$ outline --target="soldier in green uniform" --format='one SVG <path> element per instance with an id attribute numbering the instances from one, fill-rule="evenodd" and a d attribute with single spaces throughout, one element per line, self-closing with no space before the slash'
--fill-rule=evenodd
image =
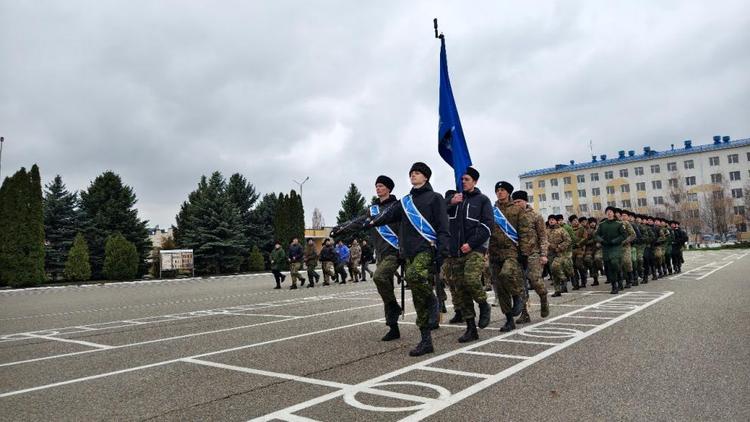
<path id="1" fill-rule="evenodd" d="M 565 254 L 569 248 L 572 242 L 570 236 L 566 230 L 558 224 L 558 221 L 555 215 L 550 215 L 547 220 L 548 226 L 548 231 L 547 235 L 548 241 L 548 256 L 550 263 L 550 271 L 553 281 L 555 292 L 551 297 L 560 297 L 563 292 L 562 289 L 566 281 L 567 277 L 564 271 Z"/>
<path id="2" fill-rule="evenodd" d="M 587 237 L 586 247 L 585 263 L 593 279 L 592 286 L 598 286 L 599 284 L 598 278 L 603 264 L 602 261 L 602 254 L 601 245 L 595 240 L 595 233 L 597 226 L 597 219 L 593 217 L 589 217 L 587 220 L 586 239 Z"/>
<path id="3" fill-rule="evenodd" d="M 498 295 L 498 300 L 501 310 L 505 314 L 506 322 L 500 331 L 509 331 L 515 329 L 515 322 L 513 318 L 519 315 L 523 308 L 524 283 L 523 272 L 519 260 L 519 252 L 518 244 L 519 233 L 529 231 L 528 221 L 522 218 L 526 212 L 512 203 L 511 196 L 514 188 L 511 184 L 505 181 L 496 182 L 495 191 L 497 199 L 493 212 L 495 216 L 495 222 L 492 226 L 492 234 L 489 248 L 491 273 Z"/>
<path id="4" fill-rule="evenodd" d="M 278 241 L 275 244 L 274 248 L 270 255 L 271 271 L 275 278 L 276 283 L 276 287 L 273 289 L 281 289 L 281 284 L 285 279 L 287 277 L 280 272 L 285 268 L 287 260 L 286 253 Z"/>
<path id="5" fill-rule="evenodd" d="M 572 256 L 574 269 L 573 286 L 573 290 L 586 287 L 586 270 L 584 262 L 585 252 L 585 227 L 581 225 L 578 218 L 575 214 L 568 217 L 569 224 L 575 236 L 575 240 L 573 246 Z"/>
<path id="6" fill-rule="evenodd" d="M 546 229 L 543 219 L 528 203 L 528 194 L 524 191 L 517 191 L 512 194 L 514 204 L 525 211 L 524 217 L 529 223 L 521 225 L 528 230 L 519 233 L 519 248 L 521 252 L 521 260 L 529 283 L 539 296 L 541 305 L 541 316 L 545 319 L 549 314 L 549 307 L 546 288 L 542 279 L 543 266 L 547 263 L 547 257 L 548 245 Z M 516 323 L 528 323 L 532 321 L 528 312 L 528 289 L 524 289 L 524 308 Z"/>
<path id="7" fill-rule="evenodd" d="M 307 269 L 308 278 L 309 278 L 308 288 L 314 287 L 315 282 L 319 282 L 320 276 L 316 270 L 318 264 L 318 260 L 319 256 L 312 239 L 308 239 L 304 251 L 304 262 Z"/>
<path id="8" fill-rule="evenodd" d="M 426 164 L 418 162 L 413 164 L 409 172 L 412 188 L 409 195 L 401 200 L 401 206 L 393 206 L 372 219 L 368 225 L 379 226 L 399 222 L 398 236 L 401 255 L 406 261 L 405 280 L 411 289 L 413 302 L 417 313 L 416 323 L 420 330 L 421 339 L 417 346 L 409 352 L 409 356 L 420 356 L 434 351 L 430 330 L 437 325 L 438 303 L 431 286 L 431 281 L 435 275 L 434 261 L 438 253 L 442 258 L 449 255 L 449 225 L 444 197 L 433 190 L 429 182 L 432 172 Z"/>
<path id="9" fill-rule="evenodd" d="M 619 269 L 621 266 L 622 256 L 622 243 L 627 239 L 628 235 L 622 223 L 615 219 L 615 208 L 610 206 L 605 209 L 607 218 L 598 225 L 595 235 L 597 241 L 603 246 L 603 256 L 605 261 L 606 275 L 611 281 L 611 294 L 618 294 L 619 292 L 617 280 L 619 276 Z"/>
<path id="10" fill-rule="evenodd" d="M 635 226 L 637 229 L 639 235 L 636 244 L 636 266 L 635 264 L 636 277 L 640 279 L 642 283 L 647 283 L 647 276 L 645 271 L 644 256 L 647 243 L 650 242 L 650 232 L 643 222 L 643 216 L 639 214 L 635 214 Z"/>
<path id="11" fill-rule="evenodd" d="M 570 225 L 566 223 L 562 214 L 557 214 L 556 218 L 558 225 L 562 227 L 568 234 L 571 240 L 571 244 L 569 245 L 568 249 L 564 254 L 564 259 L 562 260 L 563 270 L 566 276 L 566 281 L 562 288 L 562 292 L 567 293 L 567 282 L 575 283 L 575 272 L 572 258 L 574 245 L 577 241 L 576 234 Z"/>
<path id="12" fill-rule="evenodd" d="M 474 302 L 478 303 L 479 311 L 478 328 L 486 328 L 490 321 L 491 307 L 487 300 L 487 296 L 481 282 L 484 265 L 484 255 L 487 251 L 491 233 L 491 228 L 494 224 L 493 212 L 490 200 L 476 187 L 479 177 L 479 171 L 469 166 L 462 178 L 462 192 L 458 192 L 446 198 L 450 210 L 448 214 L 450 229 L 450 254 L 443 266 L 445 278 L 451 288 L 454 305 L 466 323 L 466 332 L 457 340 L 461 343 L 478 340 L 477 323 Z"/>
<path id="13" fill-rule="evenodd" d="M 667 231 L 667 235 L 664 247 L 665 273 L 666 271 L 670 276 L 673 272 L 672 263 L 672 250 L 674 242 L 674 233 L 672 229 L 669 221 L 664 220 L 664 227 Z"/>
<path id="14" fill-rule="evenodd" d="M 656 259 L 656 268 L 658 277 L 661 278 L 666 276 L 664 260 L 664 246 L 667 240 L 668 234 L 666 230 L 665 231 L 663 225 L 663 221 L 660 217 L 653 220 L 656 234 L 657 232 L 655 257 Z"/>
<path id="15" fill-rule="evenodd" d="M 636 240 L 636 233 L 629 221 L 629 216 L 627 211 L 625 210 L 616 209 L 615 214 L 616 218 L 621 222 L 627 234 L 626 238 L 622 244 L 622 260 L 620 270 L 620 275 L 618 278 L 618 284 L 620 289 L 623 289 L 623 280 L 625 283 L 624 288 L 630 288 L 632 285 L 632 273 L 633 271 L 631 246 L 632 242 Z"/>

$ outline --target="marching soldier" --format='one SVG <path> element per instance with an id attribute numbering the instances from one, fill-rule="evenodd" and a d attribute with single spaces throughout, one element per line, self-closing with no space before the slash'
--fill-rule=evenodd
<path id="1" fill-rule="evenodd" d="M 335 277 L 335 266 L 337 258 L 335 249 L 332 244 L 330 239 L 325 239 L 323 243 L 323 247 L 320 253 L 320 260 L 324 279 L 323 286 L 327 286 L 330 285 L 330 280 Z"/>
<path id="2" fill-rule="evenodd" d="M 401 206 L 390 207 L 388 212 L 382 212 L 368 224 L 378 226 L 399 222 L 399 242 L 401 255 L 406 261 L 405 281 L 409 284 L 417 316 L 416 324 L 420 328 L 421 340 L 414 349 L 409 352 L 409 356 L 420 356 L 434 351 L 430 330 L 437 325 L 438 303 L 430 284 L 435 272 L 433 262 L 439 255 L 443 257 L 449 255 L 449 226 L 444 198 L 433 190 L 429 182 L 431 170 L 426 164 L 418 162 L 413 164 L 409 172 L 412 188 L 409 194 L 400 201 Z"/>
<path id="3" fill-rule="evenodd" d="M 306 279 L 300 275 L 300 270 L 302 267 L 302 263 L 304 255 L 303 250 L 297 238 L 294 238 L 289 248 L 288 258 L 290 265 L 290 272 L 292 279 L 292 284 L 290 289 L 297 289 L 297 280 L 300 279 L 300 287 L 304 285 Z"/>
<path id="4" fill-rule="evenodd" d="M 560 297 L 563 292 L 563 287 L 566 282 L 567 276 L 564 269 L 565 263 L 565 255 L 569 248 L 572 242 L 570 236 L 566 230 L 558 224 L 558 221 L 555 215 L 550 215 L 547 222 L 549 227 L 547 236 L 548 238 L 548 254 L 550 262 L 550 272 L 552 276 L 555 292 L 551 297 Z"/>
<path id="5" fill-rule="evenodd" d="M 478 340 L 477 323 L 474 302 L 478 303 L 479 311 L 478 327 L 484 329 L 490 323 L 491 308 L 487 301 L 487 296 L 481 281 L 484 264 L 484 255 L 487 250 L 491 233 L 491 227 L 494 223 L 491 202 L 476 186 L 480 173 L 470 166 L 462 177 L 463 192 L 454 194 L 446 200 L 452 209 L 449 214 L 450 234 L 450 254 L 443 266 L 445 278 L 451 288 L 454 306 L 466 323 L 466 332 L 457 340 L 461 343 Z"/>
<path id="6" fill-rule="evenodd" d="M 599 284 L 598 278 L 602 267 L 602 256 L 601 245 L 595 240 L 595 233 L 597 225 L 597 219 L 593 217 L 589 217 L 587 220 L 586 231 L 586 243 L 585 247 L 586 249 L 584 261 L 587 268 L 593 279 L 592 286 L 598 286 Z"/>
<path id="7" fill-rule="evenodd" d="M 607 278 L 611 281 L 611 294 L 619 294 L 618 283 L 619 272 L 623 255 L 622 250 L 622 243 L 627 239 L 628 234 L 621 222 L 615 219 L 615 207 L 608 206 L 605 211 L 607 218 L 599 224 L 595 235 L 598 242 L 602 244 Z"/>
<path id="8" fill-rule="evenodd" d="M 548 243 L 546 229 L 543 219 L 528 203 L 528 194 L 524 191 L 517 191 L 512 193 L 512 198 L 516 206 L 524 210 L 524 218 L 530 222 L 521 226 L 528 229 L 519 234 L 519 247 L 523 266 L 530 285 L 536 292 L 540 298 L 542 319 L 549 315 L 549 307 L 546 288 L 542 279 L 543 266 L 547 263 L 547 257 Z M 524 288 L 524 307 L 520 317 L 515 323 L 526 323 L 531 322 L 528 310 L 528 290 Z"/>
<path id="9" fill-rule="evenodd" d="M 586 271 L 584 263 L 585 249 L 585 228 L 580 222 L 576 215 L 571 215 L 569 218 L 569 222 L 575 235 L 572 254 L 574 270 L 573 286 L 573 290 L 577 290 L 586 287 Z"/>
<path id="10" fill-rule="evenodd" d="M 312 239 L 308 239 L 304 252 L 304 260 L 309 280 L 308 288 L 314 287 L 315 282 L 319 281 L 320 275 L 316 273 L 316 269 L 318 262 L 318 254 L 315 248 L 314 243 Z"/>
<path id="11" fill-rule="evenodd" d="M 515 206 L 511 200 L 511 195 L 514 189 L 512 185 L 505 181 L 496 182 L 495 189 L 497 199 L 493 211 L 495 222 L 492 226 L 492 234 L 489 247 L 491 272 L 498 293 L 499 305 L 506 318 L 506 323 L 500 330 L 505 332 L 515 329 L 515 322 L 513 318 L 521 314 L 523 307 L 524 284 L 523 271 L 519 262 L 519 233 L 529 231 L 528 220 L 523 218 L 525 211 L 519 207 Z"/>
<path id="12" fill-rule="evenodd" d="M 362 255 L 362 251 L 357 240 L 354 239 L 350 248 L 350 266 L 349 270 L 353 280 L 355 283 L 359 282 L 359 278 L 361 274 L 361 268 L 360 270 Z"/>
<path id="13" fill-rule="evenodd" d="M 619 289 L 623 290 L 623 280 L 625 284 L 624 288 L 629 288 L 633 285 L 632 280 L 632 274 L 633 270 L 631 246 L 632 242 L 636 240 L 636 233 L 629 221 L 629 213 L 625 210 L 617 209 L 615 214 L 617 218 L 623 226 L 628 236 L 622 244 L 622 258 L 620 270 L 620 275 L 618 279 Z"/>

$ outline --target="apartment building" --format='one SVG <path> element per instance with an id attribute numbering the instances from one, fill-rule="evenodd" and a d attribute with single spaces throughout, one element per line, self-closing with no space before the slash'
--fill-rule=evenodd
<path id="1" fill-rule="evenodd" d="M 609 158 L 605 155 L 591 157 L 591 162 L 560 164 L 553 167 L 530 171 L 520 175 L 520 186 L 526 190 L 535 209 L 545 216 L 549 214 L 577 214 L 600 216 L 605 208 L 610 205 L 645 213 L 655 213 L 670 218 L 682 219 L 688 217 L 675 211 L 673 191 L 682 191 L 687 202 L 695 203 L 682 211 L 697 218 L 700 209 L 699 201 L 707 195 L 731 196 L 731 211 L 736 217 L 731 218 L 739 231 L 746 231 L 744 189 L 750 186 L 750 138 L 733 140 L 728 136 L 713 136 L 713 143 L 702 145 L 693 145 L 692 140 L 686 140 L 681 148 L 672 147 L 661 152 L 646 145 L 638 155 L 635 151 L 620 151 L 616 157 Z"/>

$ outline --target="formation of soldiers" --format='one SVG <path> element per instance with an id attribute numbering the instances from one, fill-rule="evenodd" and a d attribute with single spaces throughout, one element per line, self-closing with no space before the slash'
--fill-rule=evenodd
<path id="1" fill-rule="evenodd" d="M 448 191 L 444 196 L 434 191 L 429 182 L 431 170 L 425 163 L 416 162 L 408 172 L 412 187 L 409 194 L 399 200 L 392 194 L 395 184 L 391 178 L 381 175 L 375 181 L 376 200 L 364 215 L 334 228 L 331 234 L 333 239 L 347 232 L 370 231 L 377 265 L 373 278 L 384 305 L 385 322 L 389 330 L 381 340 L 390 341 L 400 338 L 398 319 L 403 311 L 395 296 L 393 280 L 401 266 L 405 266 L 404 279 L 411 291 L 421 339 L 408 354 L 418 356 L 435 351 L 430 331 L 439 328 L 440 312 L 446 312 L 444 284 L 449 288 L 455 314 L 450 323 L 466 323 L 466 331 L 456 340 L 462 343 L 478 340 L 480 329 L 486 328 L 492 318 L 484 281 L 488 278 L 496 295 L 495 300 L 505 318 L 501 331 L 506 332 L 516 329 L 516 324 L 531 322 L 528 310 L 528 290 L 533 289 L 539 297 L 542 317 L 549 316 L 549 303 L 543 275 L 552 275 L 555 298 L 567 292 L 568 282 L 574 290 L 586 287 L 590 276 L 594 286 L 599 284 L 599 275 L 605 274 L 613 292 L 681 271 L 682 259 L 681 250 L 688 238 L 677 222 L 637 214 L 608 206 L 605 219 L 570 216 L 566 224 L 562 215 L 550 215 L 546 221 L 529 206 L 527 191 L 516 191 L 506 180 L 495 183 L 495 204 L 478 189 L 479 172 L 470 166 L 461 178 L 462 192 Z"/>

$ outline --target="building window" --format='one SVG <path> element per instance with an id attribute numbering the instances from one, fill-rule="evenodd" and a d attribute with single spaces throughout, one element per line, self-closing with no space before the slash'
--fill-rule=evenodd
<path id="1" fill-rule="evenodd" d="M 563 178 L 564 184 L 565 185 L 570 185 L 571 183 L 571 177 L 567 176 L 569 177 L 565 177 Z"/>
<path id="2" fill-rule="evenodd" d="M 565 191 L 564 194 L 565 199 L 572 199 L 572 191 Z"/>
<path id="3" fill-rule="evenodd" d="M 610 207 L 616 207 L 616 201 L 607 201 L 607 206 Z"/>
<path id="4" fill-rule="evenodd" d="M 728 156 L 728 163 L 731 164 L 735 164 L 739 162 L 738 154 L 731 154 L 729 155 Z"/>
<path id="5" fill-rule="evenodd" d="M 622 200 L 621 203 L 622 208 L 631 208 L 631 200 L 627 199 L 628 200 Z"/>
<path id="6" fill-rule="evenodd" d="M 526 182 L 525 185 L 526 189 L 529 190 L 533 189 L 533 182 Z"/>
<path id="7" fill-rule="evenodd" d="M 635 167 L 634 171 L 636 176 L 642 175 L 644 174 L 644 170 L 643 167 Z"/>
<path id="8" fill-rule="evenodd" d="M 711 183 L 712 183 L 716 184 L 721 183 L 722 179 L 721 174 L 717 173 L 718 174 L 711 174 Z"/>
<path id="9" fill-rule="evenodd" d="M 559 193 L 555 192 L 554 191 L 551 195 L 552 200 L 554 201 L 558 201 L 559 199 Z"/>
<path id="10" fill-rule="evenodd" d="M 743 206 L 734 206 L 734 214 L 736 215 L 740 215 L 744 216 L 745 214 L 745 207 Z"/>
<path id="11" fill-rule="evenodd" d="M 597 211 L 601 211 L 602 208 L 601 203 L 597 202 L 598 203 L 593 203 L 593 210 Z"/>
<path id="12" fill-rule="evenodd" d="M 655 206 L 656 205 L 662 205 L 664 204 L 664 200 L 662 196 L 658 196 L 653 198 Z"/>
<path id="13" fill-rule="evenodd" d="M 582 213 L 587 213 L 588 211 L 588 205 L 586 204 L 583 204 L 579 205 L 579 208 Z"/>
<path id="14" fill-rule="evenodd" d="M 692 202 L 697 202 L 698 200 L 697 193 L 687 193 L 687 201 Z"/>
<path id="15" fill-rule="evenodd" d="M 566 205 L 565 208 L 567 214 L 569 215 L 573 214 L 573 206 L 571 205 Z"/>
<path id="16" fill-rule="evenodd" d="M 677 171 L 677 166 L 676 162 L 670 162 L 672 163 L 667 163 L 667 170 L 670 171 Z"/>
<path id="17" fill-rule="evenodd" d="M 647 205 L 647 199 L 645 198 L 639 198 L 638 197 L 637 202 L 638 207 L 646 207 Z"/>
<path id="18" fill-rule="evenodd" d="M 743 190 L 740 188 L 736 188 L 731 190 L 733 199 L 734 198 L 743 198 Z"/>
<path id="19" fill-rule="evenodd" d="M 592 188 L 592 196 L 600 196 L 600 188 Z"/>
<path id="20" fill-rule="evenodd" d="M 660 173 L 660 165 L 656 164 L 655 165 L 651 165 L 650 168 L 652 174 L 659 173 Z"/>
<path id="21" fill-rule="evenodd" d="M 552 178 L 554 179 L 550 179 L 550 185 L 554 187 L 554 186 L 558 186 L 558 179 L 556 178 Z"/>
<path id="22" fill-rule="evenodd" d="M 713 198 L 719 200 L 723 199 L 724 198 L 724 194 L 723 190 L 717 190 L 713 191 Z"/>
<path id="23" fill-rule="evenodd" d="M 626 193 L 630 192 L 630 188 L 628 184 L 623 184 L 625 185 L 621 185 L 621 191 L 622 193 Z"/>
<path id="24" fill-rule="evenodd" d="M 599 181 L 599 174 L 597 173 L 591 173 L 590 175 L 590 179 L 592 182 L 595 181 Z M 749 154 L 749 161 L 750 159 L 750 152 Z"/>
<path id="25" fill-rule="evenodd" d="M 689 217 L 694 218 L 699 218 L 699 210 L 697 209 L 691 209 L 693 210 L 688 210 L 688 213 Z"/>
<path id="26" fill-rule="evenodd" d="M 668 179 L 668 183 L 670 188 L 677 188 L 678 186 L 678 179 L 674 178 L 670 179 Z"/>
<path id="27" fill-rule="evenodd" d="M 533 203 L 534 201 L 534 197 L 533 195 L 529 195 L 529 201 L 527 202 Z"/>
<path id="28" fill-rule="evenodd" d="M 586 197 L 586 190 L 584 189 L 580 189 L 582 190 L 578 190 L 578 196 L 582 198 L 585 197 Z"/>
<path id="29" fill-rule="evenodd" d="M 711 157 L 710 156 L 709 161 L 710 166 L 718 166 L 719 164 L 719 157 Z"/>
<path id="30" fill-rule="evenodd" d="M 545 181 L 543 180 L 539 180 L 537 185 L 539 189 L 540 188 L 544 188 L 545 186 Z"/>
<path id="31" fill-rule="evenodd" d="M 729 173 L 731 182 L 732 181 L 739 181 L 740 179 L 740 172 L 738 171 L 734 171 Z"/>
<path id="32" fill-rule="evenodd" d="M 662 189 L 662 181 L 660 180 L 654 180 L 656 181 L 652 181 L 652 189 Z"/>
<path id="33" fill-rule="evenodd" d="M 610 195 L 615 193 L 615 189 L 614 186 L 607 186 L 606 188 L 607 194 L 611 194 Z"/>
<path id="34" fill-rule="evenodd" d="M 686 182 L 684 183 L 688 186 L 692 186 L 696 184 L 696 180 L 695 176 L 688 176 L 690 177 L 686 177 Z"/>
<path id="35" fill-rule="evenodd" d="M 577 183 L 585 183 L 585 176 L 583 175 L 577 175 Z"/>
<path id="36" fill-rule="evenodd" d="M 688 160 L 684 161 L 684 168 L 687 169 L 693 169 L 694 167 L 694 161 L 692 160 Z"/>
<path id="37" fill-rule="evenodd" d="M 625 178 L 629 177 L 628 176 L 628 169 L 620 169 L 619 173 L 620 177 Z"/>
<path id="38" fill-rule="evenodd" d="M 553 209 L 553 214 L 559 214 L 560 212 L 560 207 L 558 206 L 554 206 Z"/>
<path id="39" fill-rule="evenodd" d="M 605 179 L 613 179 L 613 171 L 605 171 Z"/>
<path id="40" fill-rule="evenodd" d="M 639 191 L 646 191 L 645 182 L 639 182 L 637 183 L 636 184 L 636 190 Z"/>
<path id="41" fill-rule="evenodd" d="M 546 194 L 543 193 L 539 195 L 539 201 L 541 202 L 545 202 L 546 200 Z"/>

